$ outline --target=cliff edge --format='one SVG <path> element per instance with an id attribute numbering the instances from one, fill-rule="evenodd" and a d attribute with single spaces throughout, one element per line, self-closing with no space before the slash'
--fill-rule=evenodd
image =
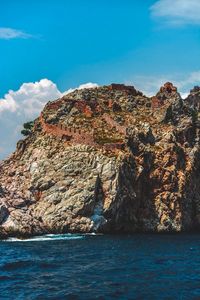
<path id="1" fill-rule="evenodd" d="M 23 236 L 48 233 L 85 232 L 177 232 L 200 229 L 200 143 L 199 139 L 200 121 L 199 109 L 200 97 L 200 87 L 195 87 L 184 101 L 172 83 L 167 82 L 154 97 L 147 97 L 133 87 L 117 84 L 89 89 L 77 90 L 54 101 L 47 103 L 40 115 L 34 122 L 34 126 L 28 137 L 18 142 L 16 151 L 0 165 L 0 233 L 1 237 L 18 235 Z"/>

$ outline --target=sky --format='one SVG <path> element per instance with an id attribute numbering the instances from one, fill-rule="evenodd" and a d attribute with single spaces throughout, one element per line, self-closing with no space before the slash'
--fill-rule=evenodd
<path id="1" fill-rule="evenodd" d="M 148 95 L 154 95 L 164 82 L 172 80 L 184 97 L 194 85 L 200 85 L 200 0 L 109 0 L 37 0 L 33 1 L 21 0 L 2 1 L 0 3 L 0 160 L 4 158 L 15 149 L 16 141 L 21 138 L 20 133 L 23 123 L 37 117 L 46 102 L 57 98 L 74 88 L 89 87 L 117 82 L 133 85 Z"/>

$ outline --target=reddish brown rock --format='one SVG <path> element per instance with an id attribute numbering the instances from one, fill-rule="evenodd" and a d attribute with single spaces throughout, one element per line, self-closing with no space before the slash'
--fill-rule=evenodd
<path id="1" fill-rule="evenodd" d="M 134 232 L 138 231 L 147 232 L 200 230 L 200 224 L 200 138 L 199 111 L 198 105 L 192 105 L 199 102 L 199 90 L 192 91 L 188 98 L 183 101 L 174 86 L 167 82 L 155 97 L 148 98 L 133 88 L 115 84 L 94 89 L 77 90 L 57 100 L 47 104 L 39 117 L 35 122 L 34 127 L 29 137 L 18 143 L 15 153 L 0 165 L 0 236 L 19 235 L 29 235 L 47 233 L 80 232 Z"/>

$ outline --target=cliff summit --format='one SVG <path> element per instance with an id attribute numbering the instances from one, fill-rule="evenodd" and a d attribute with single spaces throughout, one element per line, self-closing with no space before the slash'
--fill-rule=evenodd
<path id="1" fill-rule="evenodd" d="M 154 97 L 147 97 L 133 87 L 120 84 L 113 84 L 96 88 L 77 90 L 54 101 L 47 103 L 40 115 L 34 122 L 32 128 L 25 139 L 18 142 L 16 151 L 0 165 L 0 236 L 23 236 L 48 233 L 85 232 L 176 232 L 200 229 L 200 143 L 199 139 L 200 121 L 199 115 L 200 87 L 194 87 L 185 101 L 171 82 L 166 82 Z"/>

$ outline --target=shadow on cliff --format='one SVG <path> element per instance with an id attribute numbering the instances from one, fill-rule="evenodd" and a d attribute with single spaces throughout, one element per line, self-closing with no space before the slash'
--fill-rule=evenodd
<path id="1" fill-rule="evenodd" d="M 143 165 L 138 165 L 133 156 L 131 155 L 125 160 L 120 168 L 118 178 L 118 184 L 116 197 L 107 213 L 106 218 L 110 221 L 108 230 L 115 232 L 134 232 L 155 231 L 155 221 L 157 217 L 155 210 L 152 194 L 152 182 L 150 178 L 150 171 L 153 160 L 153 156 L 149 153 L 144 153 Z"/>
<path id="2" fill-rule="evenodd" d="M 200 230 L 200 162 L 199 129 L 196 122 L 187 110 L 181 117 L 181 112 L 175 111 L 175 116 L 179 117 L 178 124 L 173 131 L 169 128 L 169 132 L 162 132 L 160 139 L 161 143 L 156 144 L 155 139 L 152 134 L 151 130 L 142 133 L 138 131 L 133 132 L 127 141 L 127 145 L 130 151 L 128 155 L 124 160 L 119 170 L 117 192 L 115 199 L 105 217 L 109 220 L 109 230 L 119 232 L 175 232 L 195 230 Z M 165 140 L 165 134 L 169 136 L 169 140 Z"/>

